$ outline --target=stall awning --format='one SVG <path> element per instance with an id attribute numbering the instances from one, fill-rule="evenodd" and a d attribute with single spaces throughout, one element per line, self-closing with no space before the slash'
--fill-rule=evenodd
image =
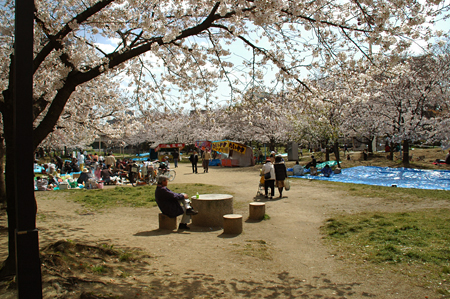
<path id="1" fill-rule="evenodd" d="M 180 149 L 185 147 L 185 144 L 183 143 L 173 143 L 169 144 L 160 144 L 155 148 L 155 152 L 159 151 L 159 149 L 170 148 L 180 148 Z"/>

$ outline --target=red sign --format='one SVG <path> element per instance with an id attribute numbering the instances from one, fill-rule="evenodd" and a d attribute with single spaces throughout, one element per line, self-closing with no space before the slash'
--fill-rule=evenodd
<path id="1" fill-rule="evenodd" d="M 156 152 L 160 150 L 158 149 L 167 148 L 184 148 L 185 146 L 185 144 L 183 143 L 174 143 L 172 144 L 159 144 L 155 149 Z"/>

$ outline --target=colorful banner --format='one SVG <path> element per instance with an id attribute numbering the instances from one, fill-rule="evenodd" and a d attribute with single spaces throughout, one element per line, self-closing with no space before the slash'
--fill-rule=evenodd
<path id="1" fill-rule="evenodd" d="M 196 147 L 203 150 L 210 149 L 212 148 L 212 142 L 210 141 L 196 141 L 195 144 Z"/>
<path id="2" fill-rule="evenodd" d="M 229 152 L 228 141 L 221 141 L 217 142 L 213 142 L 212 145 L 212 150 L 218 152 L 228 154 Z"/>
<path id="3" fill-rule="evenodd" d="M 244 145 L 243 145 L 236 143 L 230 141 L 229 144 L 229 149 L 240 153 L 241 154 L 245 154 L 246 150 L 246 146 Z"/>
<path id="4" fill-rule="evenodd" d="M 183 143 L 176 143 L 172 144 L 160 144 L 155 148 L 155 152 L 159 151 L 159 149 L 166 148 L 180 148 L 180 149 L 185 147 L 185 144 Z"/>
<path id="5" fill-rule="evenodd" d="M 230 141 L 219 141 L 217 142 L 213 142 L 212 145 L 212 150 L 215 151 L 228 154 L 230 150 L 236 151 L 237 152 L 241 154 L 245 154 L 246 150 L 246 146 L 241 144 Z"/>

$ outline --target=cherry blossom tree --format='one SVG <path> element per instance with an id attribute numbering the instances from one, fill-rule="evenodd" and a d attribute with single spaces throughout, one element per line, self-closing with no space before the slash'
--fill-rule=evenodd
<path id="1" fill-rule="evenodd" d="M 83 102 L 97 101 L 110 89 L 115 89 L 108 79 L 117 78 L 115 85 L 123 84 L 136 91 L 139 108 L 146 109 L 154 107 L 176 111 L 180 105 L 189 105 L 194 108 L 209 107 L 220 82 L 227 82 L 232 98 L 245 83 L 245 68 L 259 70 L 250 73 L 262 75 L 269 70 L 277 77 L 282 77 L 292 89 L 309 89 L 301 78 L 303 69 L 322 65 L 326 67 L 356 52 L 366 55 L 370 45 L 391 53 L 401 52 L 423 33 L 427 39 L 432 33 L 419 26 L 428 18 L 447 11 L 446 2 L 439 0 L 416 2 L 383 0 L 377 1 L 354 1 L 345 3 L 333 1 L 298 1 L 276 2 L 242 0 L 214 2 L 203 0 L 194 1 L 90 0 L 80 2 L 35 0 L 34 107 L 34 126 L 33 143 L 36 148 L 53 131 L 57 128 L 62 116 L 71 108 L 69 104 L 77 99 Z M 0 109 L 3 119 L 3 132 L 6 144 L 6 173 L 10 172 L 13 149 L 12 84 L 14 29 L 14 1 L 5 0 L 0 21 L 0 68 Z M 14 198 L 9 190 L 14 190 L 13 176 L 6 176 L 7 187 L 9 229 L 14 232 L 15 224 Z M 241 69 L 228 58 L 237 43 L 254 54 L 255 59 L 244 58 Z M 7 266 L 14 265 L 14 234 L 10 234 L 10 254 Z M 101 39 L 118 41 L 112 50 L 99 46 Z"/>

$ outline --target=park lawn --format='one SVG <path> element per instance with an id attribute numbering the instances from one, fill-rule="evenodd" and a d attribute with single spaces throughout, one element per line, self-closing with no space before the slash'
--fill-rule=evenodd
<path id="1" fill-rule="evenodd" d="M 399 272 L 410 277 L 416 278 L 423 286 L 435 288 L 439 294 L 450 296 L 450 209 L 426 209 L 417 211 L 393 213 L 366 213 L 340 215 L 330 218 L 322 228 L 322 232 L 336 256 L 348 262 L 365 265 L 371 272 L 377 269 L 386 268 L 394 272 Z"/>
<path id="2" fill-rule="evenodd" d="M 106 208 L 121 207 L 151 207 L 156 206 L 155 197 L 155 192 L 156 186 L 145 185 L 136 187 L 126 186 L 105 187 L 105 189 L 89 190 L 82 189 L 80 190 L 68 190 L 52 191 L 52 198 L 57 198 L 59 193 L 61 197 L 64 197 L 75 202 L 82 204 L 84 208 L 91 210 L 97 210 Z M 169 189 L 178 193 L 185 193 L 193 197 L 197 192 L 205 194 L 210 193 L 227 193 L 223 187 L 222 187 L 198 183 L 194 184 L 170 184 Z"/>

